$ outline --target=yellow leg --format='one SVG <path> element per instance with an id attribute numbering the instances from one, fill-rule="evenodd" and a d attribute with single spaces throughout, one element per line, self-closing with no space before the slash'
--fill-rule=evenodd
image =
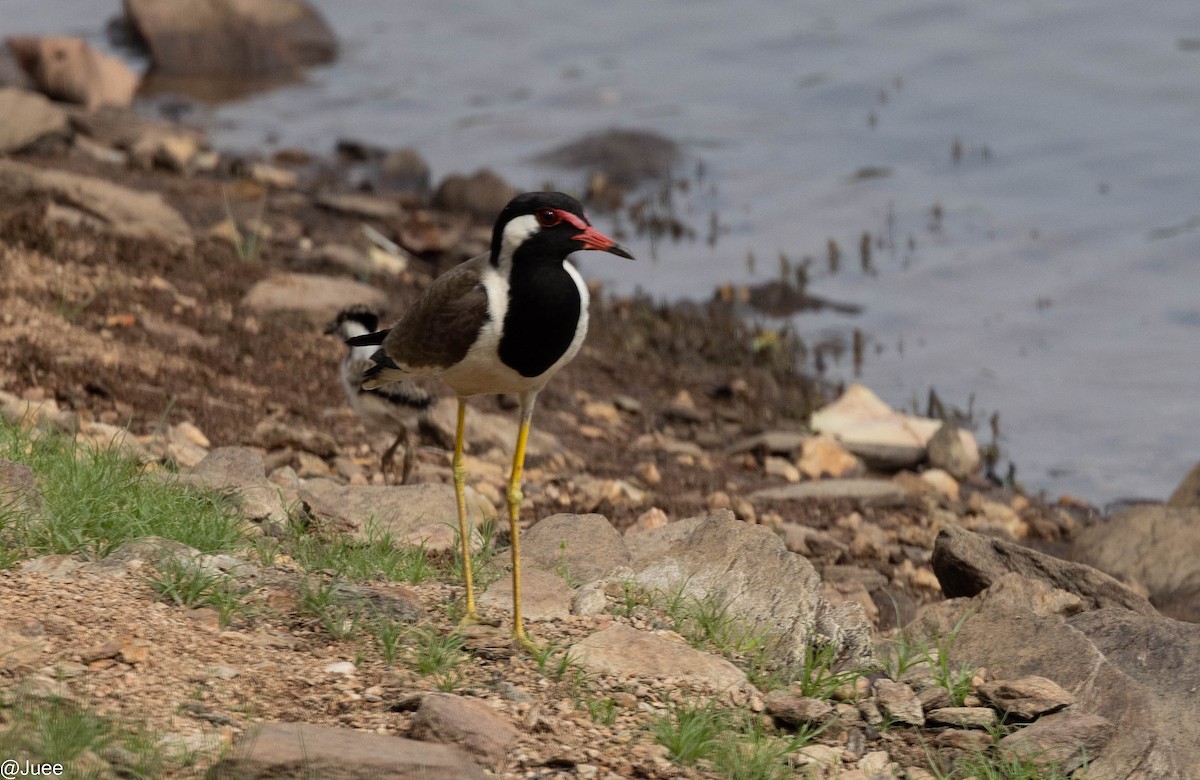
<path id="1" fill-rule="evenodd" d="M 463 462 L 463 452 L 465 425 L 466 406 L 463 400 L 459 398 L 455 445 L 452 466 L 454 480 L 466 593 L 466 612 L 461 623 L 474 623 L 478 621 L 474 598 L 473 578 L 470 553 L 471 543 L 471 531 L 468 521 L 465 494 L 466 471 Z"/>
<path id="2" fill-rule="evenodd" d="M 533 397 L 523 398 L 520 426 L 513 457 L 512 470 L 507 491 L 507 500 L 511 539 L 513 604 L 513 636 L 519 642 L 528 648 L 532 644 L 525 632 L 521 608 L 521 583 L 519 527 L 519 511 L 523 496 L 521 489 L 521 484 L 526 448 L 533 408 Z"/>

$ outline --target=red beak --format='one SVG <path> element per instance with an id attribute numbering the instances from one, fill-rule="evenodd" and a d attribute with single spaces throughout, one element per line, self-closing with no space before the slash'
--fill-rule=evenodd
<path id="1" fill-rule="evenodd" d="M 582 244 L 584 249 L 603 251 L 630 259 L 635 259 L 629 250 L 597 230 L 593 226 L 589 225 L 584 228 L 582 232 L 572 238 Z"/>

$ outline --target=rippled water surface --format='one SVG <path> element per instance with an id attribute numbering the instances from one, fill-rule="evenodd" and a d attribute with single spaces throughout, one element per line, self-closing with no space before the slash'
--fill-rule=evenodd
<path id="1" fill-rule="evenodd" d="M 692 159 L 705 161 L 705 182 L 676 203 L 701 240 L 656 246 L 653 259 L 629 266 L 585 257 L 584 270 L 626 292 L 638 286 L 657 295 L 707 297 L 716 283 L 762 282 L 779 274 L 781 252 L 793 262 L 811 256 L 811 292 L 863 306 L 861 315 L 800 315 L 796 327 L 814 341 L 846 339 L 853 327 L 865 332 L 868 350 L 860 378 L 894 405 L 908 406 L 934 386 L 947 402 L 1001 414 L 1002 444 L 1026 486 L 1102 502 L 1120 496 L 1164 497 L 1200 455 L 1200 152 L 1200 15 L 1194 1 L 1045 0 L 978 2 L 827 0 L 817 2 L 660 0 L 394 3 L 390 0 L 315 0 L 345 45 L 338 63 L 312 72 L 308 82 L 204 113 L 219 146 L 297 145 L 327 152 L 339 136 L 420 149 L 440 175 L 490 165 L 521 187 L 537 187 L 548 175 L 571 187 L 578 178 L 531 167 L 529 157 L 591 131 L 613 126 L 652 129 L 683 142 Z M 3 31 L 68 32 L 102 38 L 103 17 L 116 12 L 116 2 L 6 0 Z M 872 235 L 872 271 L 863 273 L 858 244 L 864 231 Z M 826 243 L 832 238 L 842 250 L 839 273 L 829 273 Z M 714 246 L 704 240 L 714 210 L 723 229 Z M 845 359 L 828 368 L 833 377 L 853 378 L 853 367 Z"/>

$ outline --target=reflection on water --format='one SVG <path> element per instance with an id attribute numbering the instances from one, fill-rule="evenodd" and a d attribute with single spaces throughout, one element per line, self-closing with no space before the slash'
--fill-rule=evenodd
<path id="1" fill-rule="evenodd" d="M 806 293 L 862 307 L 858 315 L 826 309 L 798 314 L 795 326 L 811 344 L 841 343 L 842 352 L 819 352 L 829 374 L 850 379 L 859 353 L 862 379 L 893 405 L 909 407 L 933 386 L 945 400 L 963 405 L 973 394 L 981 419 L 1000 409 L 1004 446 L 1025 485 L 1102 502 L 1121 495 L 1165 496 L 1200 454 L 1197 292 L 1200 286 L 1196 135 L 1200 111 L 1200 48 L 1195 45 L 1194 0 L 1142 4 L 1111 0 L 1061 0 L 1051 3 L 970 3 L 935 0 L 694 1 L 690 0 L 489 3 L 481 0 L 399 4 L 386 0 L 315 0 L 345 44 L 338 64 L 312 71 L 306 83 L 255 97 L 206 114 L 219 145 L 286 145 L 328 151 L 338 136 L 421 149 L 437 177 L 488 165 L 525 188 L 547 181 L 583 191 L 584 177 L 532 164 L 534 156 L 601 128 L 650 129 L 684 142 L 690 165 L 703 162 L 705 185 L 672 192 L 670 210 L 685 241 L 659 242 L 636 276 L 606 278 L 610 289 L 708 297 L 717 285 L 758 286 L 789 273 Z M 12 0 L 26 24 L 41 19 L 45 31 L 80 32 L 81 8 L 105 8 L 83 32 L 98 31 L 117 2 Z M 585 271 L 604 278 L 610 268 L 584 260 Z M 667 215 L 653 199 L 642 216 Z"/>

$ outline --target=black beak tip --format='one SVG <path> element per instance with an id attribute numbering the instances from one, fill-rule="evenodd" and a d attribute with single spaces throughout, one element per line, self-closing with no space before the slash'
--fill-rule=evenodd
<path id="1" fill-rule="evenodd" d="M 605 251 L 607 251 L 612 254 L 632 260 L 636 260 L 636 259 L 629 249 L 618 243 L 615 243 Z"/>

